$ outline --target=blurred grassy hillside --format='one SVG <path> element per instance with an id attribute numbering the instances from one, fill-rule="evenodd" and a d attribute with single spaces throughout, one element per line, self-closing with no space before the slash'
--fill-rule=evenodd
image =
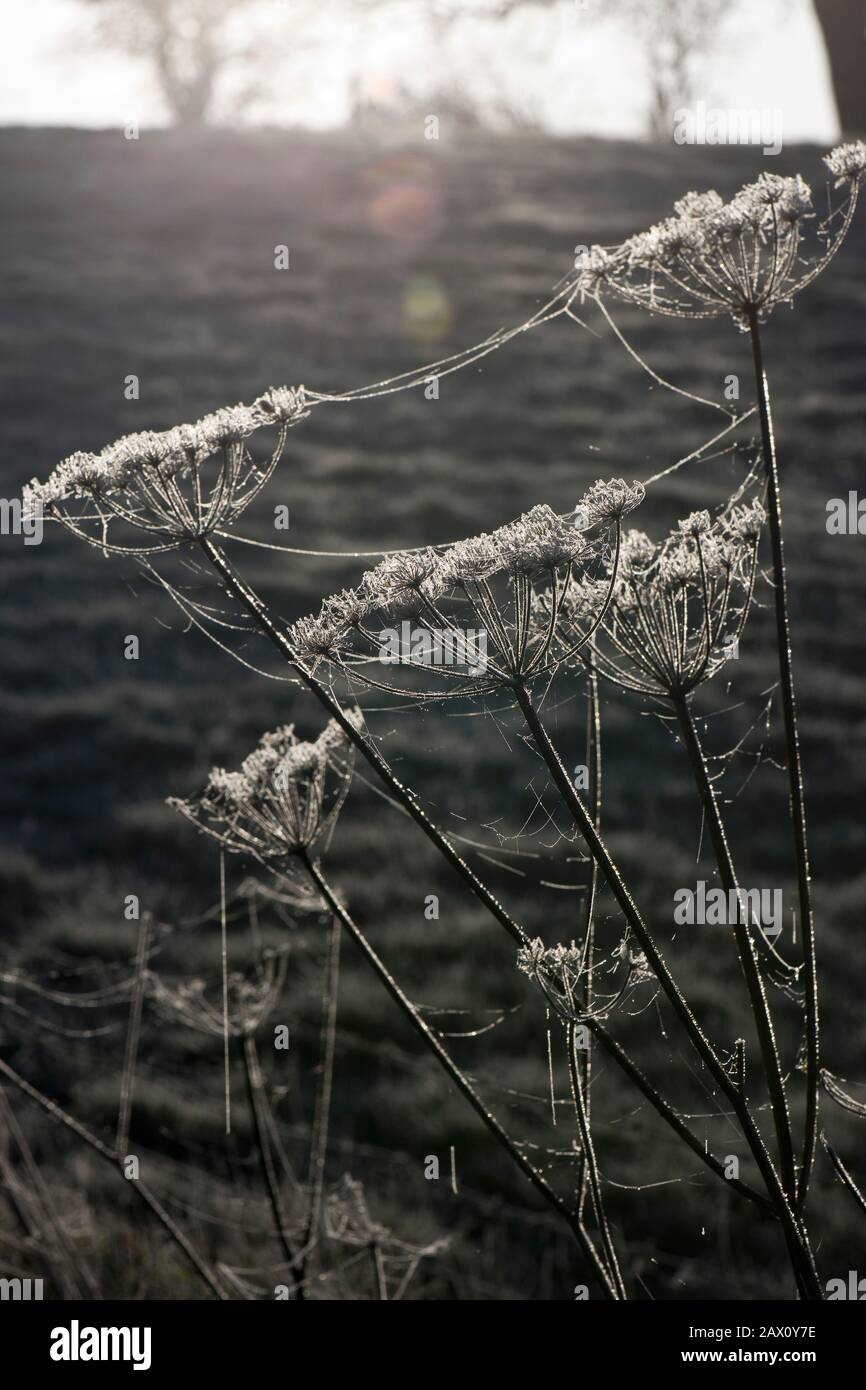
<path id="1" fill-rule="evenodd" d="M 282 382 L 331 391 L 363 385 L 445 356 L 533 314 L 571 264 L 575 245 L 614 241 L 661 217 L 688 188 L 732 190 L 762 167 L 758 151 L 456 135 L 443 126 L 442 138 L 374 146 L 358 138 L 287 133 L 175 135 L 2 130 L 1 486 L 6 498 L 75 449 L 96 449 L 123 432 L 170 426 Z M 194 790 L 212 762 L 235 765 L 265 728 L 290 720 L 314 734 L 319 714 L 295 686 L 256 677 L 186 626 L 132 562 L 109 560 L 50 528 L 41 547 L 1 538 L 0 875 L 5 906 L 2 968 L 68 982 L 85 961 L 124 962 L 136 944 L 122 901 L 133 892 L 163 923 L 182 923 L 215 901 L 217 858 L 162 802 Z M 719 429 L 716 413 L 658 389 L 589 310 L 586 329 L 559 320 L 442 382 L 436 401 L 417 390 L 318 410 L 290 436 L 284 461 L 243 527 L 245 534 L 312 550 L 365 551 L 448 540 L 501 524 L 539 500 L 565 511 L 596 476 L 651 477 Z M 866 210 L 837 260 L 794 307 L 778 311 L 765 332 L 783 472 L 798 680 L 824 986 L 825 1054 L 833 1072 L 866 1079 L 866 1026 L 862 1013 L 866 749 L 863 632 L 866 539 L 826 535 L 826 501 L 863 485 Z M 454 1236 L 427 1290 L 432 1297 L 568 1298 L 581 1267 L 414 1044 L 346 947 L 331 1167 L 357 1169 L 395 1230 Z M 332 873 L 392 966 L 424 1005 L 470 1011 L 453 1029 L 465 1032 L 504 1012 L 502 1025 L 456 1047 L 492 1102 L 525 1139 L 568 1152 L 571 1130 L 548 1125 L 545 1013 L 513 962 L 513 947 L 462 892 L 408 824 L 359 781 L 333 842 Z M 544 885 L 581 882 L 578 852 L 538 810 L 547 785 L 507 710 L 494 723 L 471 709 L 369 714 L 387 752 L 528 928 L 551 942 L 573 936 L 579 895 Z M 601 1062 L 595 1110 L 615 1221 L 630 1267 L 655 1297 L 780 1296 L 778 1240 L 698 1173 Z M 610 840 L 714 1036 L 732 1041 L 743 1026 L 730 943 L 703 936 L 672 940 L 671 891 L 710 874 L 684 758 L 667 729 L 638 704 L 604 690 L 605 819 Z M 165 1165 L 220 1149 L 220 1045 L 147 1022 L 133 1137 Z M 96 1127 L 113 1123 L 124 1013 L 109 1015 L 102 1041 L 47 1036 L 18 991 L 0 1021 L 22 1071 Z M 616 320 L 655 370 L 687 389 L 718 400 L 731 373 L 751 401 L 749 344 L 730 327 L 642 319 L 621 310 Z M 746 748 L 780 754 L 779 717 L 759 718 L 775 674 L 767 607 L 754 614 L 732 679 L 707 697 L 709 746 L 720 753 L 758 721 Z M 790 886 L 784 779 L 768 763 L 727 807 L 744 882 Z M 287 619 L 358 576 L 367 563 L 237 549 L 236 561 Z M 719 503 L 744 475 L 743 454 L 689 464 L 652 488 L 638 524 L 657 533 L 691 508 Z M 693 1114 L 712 1110 L 680 1038 L 661 1034 L 655 1008 L 616 1027 Z M 308 974 L 296 969 L 282 1010 L 298 1041 L 280 1118 L 301 1128 L 319 1020 Z M 822 1169 L 816 1205 L 827 1278 L 853 1264 L 848 1210 Z M 213 924 L 164 937 L 173 973 L 215 973 L 218 957 Z M 550 705 L 566 760 L 583 762 L 583 691 L 566 682 Z M 460 1193 L 423 1181 L 423 1158 L 456 1147 Z M 790 149 L 771 164 L 775 172 L 801 171 L 824 199 L 819 150 Z M 85 1185 L 40 1124 L 27 1120 L 57 1181 Z M 514 859 L 523 877 L 488 862 L 498 843 L 545 857 Z M 731 763 L 722 786 L 733 799 L 753 766 L 746 756 Z M 837 1111 L 827 1128 L 856 1162 L 855 1136 Z M 268 650 L 245 639 L 244 659 L 277 673 Z M 791 1017 L 782 1026 L 786 1063 L 793 1070 L 799 1040 Z M 107 1200 L 103 1177 L 86 1176 L 94 1210 Z M 620 924 L 603 896 L 603 930 L 615 945 Z M 274 532 L 276 505 L 290 507 L 290 532 Z M 440 920 L 424 920 L 424 898 L 440 895 Z M 140 660 L 124 660 L 126 635 L 140 636 Z M 226 1149 L 215 1182 L 242 1161 Z M 139 400 L 123 397 L 128 375 L 139 377 Z M 156 1287 L 185 1296 L 170 1270 Z M 289 270 L 274 269 L 279 245 L 289 247 Z"/>

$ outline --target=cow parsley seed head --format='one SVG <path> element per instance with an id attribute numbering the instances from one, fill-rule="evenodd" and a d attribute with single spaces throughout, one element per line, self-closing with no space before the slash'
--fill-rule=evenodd
<path id="1" fill-rule="evenodd" d="M 209 996 L 207 982 L 198 977 L 173 983 L 155 972 L 149 972 L 147 979 L 148 992 L 156 1009 L 163 1017 L 206 1035 L 223 1037 L 227 1023 L 230 1036 L 240 1038 L 253 1036 L 271 1013 L 281 995 L 287 973 L 288 953 L 286 949 L 264 952 L 253 977 L 234 971 L 227 977 L 226 1010 L 216 991 L 213 1001 Z"/>
<path id="2" fill-rule="evenodd" d="M 398 608 L 405 605 L 414 606 L 419 599 L 435 599 L 440 591 L 440 561 L 436 551 L 429 549 L 425 551 L 400 553 L 386 556 L 379 564 L 363 576 L 360 588 L 374 606 L 387 609 Z"/>
<path id="3" fill-rule="evenodd" d="M 362 589 L 353 589 L 349 588 L 327 598 L 322 605 L 322 616 L 333 625 L 334 630 L 346 631 L 362 626 L 374 605 L 370 596 Z"/>
<path id="4" fill-rule="evenodd" d="M 676 535 L 662 548 L 658 560 L 657 581 L 662 590 L 679 591 L 691 583 L 696 583 L 699 579 L 701 570 L 698 547 L 689 544 L 683 535 Z"/>
<path id="5" fill-rule="evenodd" d="M 517 953 L 517 969 L 527 975 L 540 987 L 548 1003 L 559 1016 L 573 1023 L 588 1019 L 604 1019 L 627 1000 L 637 986 L 654 980 L 643 954 L 635 950 L 629 939 L 624 939 L 609 957 L 591 958 L 586 944 L 559 944 L 547 948 L 539 937 L 525 943 Z M 588 1008 L 582 1003 L 582 983 L 588 976 L 592 969 L 595 988 L 592 1007 Z M 610 990 L 598 988 L 602 978 L 612 978 Z"/>
<path id="6" fill-rule="evenodd" d="M 862 140 L 843 144 L 835 148 L 824 158 L 824 162 L 836 180 L 836 188 L 846 183 L 859 184 L 866 173 L 866 144 Z"/>
<path id="7" fill-rule="evenodd" d="M 517 955 L 517 966 L 520 971 L 533 976 L 543 966 L 547 950 L 542 938 L 536 938 L 521 945 Z"/>
<path id="8" fill-rule="evenodd" d="M 574 526 L 564 521 L 545 504 L 534 507 L 514 522 L 507 525 L 494 534 L 494 542 L 499 549 L 501 567 L 529 575 L 559 569 L 577 563 L 586 548 L 586 543 Z"/>
<path id="9" fill-rule="evenodd" d="M 338 659 L 343 642 L 350 630 L 350 624 L 335 612 L 329 611 L 327 599 L 318 616 L 306 616 L 297 620 L 288 630 L 288 639 L 295 653 L 302 659 L 314 662 Z"/>
<path id="10" fill-rule="evenodd" d="M 735 505 L 730 508 L 724 520 L 726 534 L 735 542 L 756 542 L 760 536 L 766 517 L 765 508 L 758 498 L 754 498 L 748 505 Z"/>
<path id="11" fill-rule="evenodd" d="M 150 554 L 199 540 L 233 523 L 262 489 L 279 461 L 288 427 L 300 421 L 306 414 L 303 388 L 271 388 L 250 405 L 224 407 L 190 424 L 183 424 L 161 432 L 147 431 L 124 436 L 96 453 L 74 453 L 60 463 L 43 484 L 34 479 L 24 490 L 25 513 L 38 505 L 80 537 L 108 552 Z M 278 438 L 269 460 L 257 464 L 246 445 L 250 437 L 263 427 L 277 427 Z M 109 540 L 111 524 L 124 530 L 123 544 Z"/>
<path id="12" fill-rule="evenodd" d="M 673 215 L 608 250 L 596 249 L 576 262 L 574 288 L 583 295 L 599 296 L 609 292 L 651 311 L 675 317 L 696 318 L 730 316 L 741 330 L 766 318 L 778 304 L 787 303 L 823 270 L 844 239 L 852 219 L 859 185 L 866 170 L 866 145 L 860 142 L 839 147 L 824 162 L 848 195 L 844 204 L 821 223 L 815 223 L 811 191 L 802 177 L 764 173 L 725 202 L 716 191 L 689 193 L 675 203 Z"/>
<path id="13" fill-rule="evenodd" d="M 340 725 L 333 719 L 313 742 L 298 739 L 291 724 L 265 734 L 236 772 L 214 768 L 201 794 L 187 801 L 172 797 L 169 803 L 231 852 L 248 854 L 262 862 L 284 861 L 293 854 L 310 849 L 332 828 L 348 793 L 351 776 L 350 746 Z M 344 712 L 355 729 L 362 728 L 363 716 L 358 709 Z"/>
<path id="14" fill-rule="evenodd" d="M 324 600 L 318 616 L 303 619 L 290 630 L 290 640 L 299 657 L 330 662 L 344 677 L 400 697 L 437 699 L 483 694 L 535 679 L 561 665 L 564 655 L 588 639 L 588 632 L 562 645 L 557 633 L 562 615 L 570 613 L 573 630 L 582 619 L 590 626 L 598 617 L 611 592 L 611 549 L 608 536 L 590 538 L 546 504 L 538 504 L 510 523 L 446 547 L 389 555 L 363 577 L 360 586 Z M 599 484 L 594 495 L 603 507 L 590 521 L 609 523 L 637 500 L 637 491 L 615 481 L 604 493 Z M 413 685 L 400 687 L 397 667 L 418 673 Z M 593 590 L 591 609 L 585 600 L 590 588 L 603 578 Z M 388 667 L 383 675 L 372 667 Z"/>
<path id="15" fill-rule="evenodd" d="M 678 529 L 682 534 L 693 538 L 710 533 L 712 526 L 711 519 L 708 510 L 700 510 L 692 513 L 686 518 L 678 522 Z"/>
<path id="16" fill-rule="evenodd" d="M 605 284 L 611 265 L 611 259 L 607 251 L 602 246 L 593 246 L 588 250 L 581 248 L 575 259 L 575 269 L 580 287 L 584 293 L 593 295 L 599 292 Z"/>
<path id="17" fill-rule="evenodd" d="M 746 504 L 732 504 L 714 521 L 706 511 L 698 511 L 683 519 L 666 539 L 656 546 L 644 533 L 628 531 L 621 541 L 619 567 L 612 598 L 592 639 L 595 669 L 618 685 L 649 695 L 671 697 L 687 694 L 716 673 L 730 658 L 749 613 L 757 567 L 757 551 L 763 517 L 762 505 L 756 499 Z"/>
<path id="18" fill-rule="evenodd" d="M 647 569 L 655 557 L 656 547 L 649 537 L 644 532 L 633 529 L 623 533 L 620 552 L 620 573 L 624 576 L 642 572 Z"/>
<path id="19" fill-rule="evenodd" d="M 620 520 L 639 505 L 643 501 L 645 493 L 643 485 L 636 480 L 629 486 L 624 479 L 616 478 L 608 480 L 598 480 L 589 487 L 576 509 L 594 523 L 607 523 Z"/>
<path id="20" fill-rule="evenodd" d="M 255 400 L 252 407 L 263 425 L 271 418 L 278 423 L 293 424 L 299 415 L 305 413 L 305 394 L 303 388 L 284 386 L 270 387 Z"/>
<path id="21" fill-rule="evenodd" d="M 457 543 L 444 552 L 440 558 L 439 575 L 444 589 L 449 589 L 460 583 L 480 581 L 488 578 L 502 568 L 503 560 L 501 538 L 494 534 L 482 534 Z"/>
<path id="22" fill-rule="evenodd" d="M 687 220 L 702 219 L 721 212 L 724 206 L 723 200 L 716 191 L 711 190 L 704 192 L 697 192 L 693 191 L 686 194 L 674 204 L 674 211 L 679 218 Z"/>

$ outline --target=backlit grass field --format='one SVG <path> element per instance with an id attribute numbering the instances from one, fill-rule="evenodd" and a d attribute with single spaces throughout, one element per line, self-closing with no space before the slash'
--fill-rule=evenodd
<path id="1" fill-rule="evenodd" d="M 128 430 L 164 428 L 284 382 L 336 392 L 437 360 L 533 313 L 572 263 L 574 245 L 613 242 L 657 219 L 690 187 L 731 192 L 763 166 L 760 152 L 468 135 L 444 128 L 438 144 L 402 130 L 389 147 L 356 137 L 279 133 L 201 135 L 0 131 L 3 496 L 77 449 L 95 449 Z M 218 929 L 190 922 L 217 898 L 217 856 L 163 802 L 196 790 L 211 763 L 235 766 L 266 727 L 291 721 L 315 735 L 320 717 L 296 686 L 254 676 L 185 625 L 133 562 L 109 560 L 49 527 L 41 547 L 3 536 L 0 620 L 0 881 L 5 908 L 1 967 L 71 986 L 82 961 L 127 961 L 136 945 L 122 902 L 131 893 L 176 931 L 163 934 L 166 969 L 216 977 Z M 588 309 L 585 330 L 563 320 L 522 336 L 478 365 L 442 379 L 438 400 L 414 391 L 318 410 L 290 435 L 284 461 L 241 532 L 311 550 L 365 551 L 444 541 L 496 527 L 541 500 L 565 512 L 596 477 L 650 478 L 718 430 L 716 414 L 659 389 Z M 863 486 L 866 319 L 866 211 L 862 208 L 846 247 L 793 311 L 779 309 L 765 334 L 779 439 L 823 985 L 825 1061 L 834 1073 L 865 1081 L 866 719 L 864 712 L 865 537 L 827 535 L 826 502 Z M 451 1249 L 422 1268 L 418 1297 L 567 1299 L 580 1277 L 580 1257 L 520 1186 L 345 946 L 330 1169 L 364 1178 L 374 1214 L 408 1239 L 452 1235 Z M 359 919 L 420 1003 L 469 1011 L 455 1032 L 504 1014 L 500 1027 L 454 1046 L 491 1101 L 528 1141 L 568 1150 L 570 1125 L 550 1126 L 544 1013 L 501 936 L 406 822 L 359 780 L 338 827 L 330 867 Z M 364 698 L 390 758 L 527 927 L 550 942 L 571 938 L 577 894 L 545 884 L 581 882 L 578 854 L 539 808 L 547 783 L 507 710 L 497 726 L 470 708 L 391 712 Z M 629 1264 L 652 1297 L 779 1297 L 777 1235 L 711 1186 L 601 1061 L 595 1087 L 596 1124 L 615 1225 Z M 610 839 L 711 1031 L 732 1043 L 740 1027 L 730 942 L 674 932 L 671 889 L 710 875 L 686 762 L 668 729 L 635 700 L 604 690 L 605 825 Z M 246 1224 L 265 1226 L 241 1115 L 232 1141 L 221 1142 L 221 1043 L 147 1022 L 132 1134 L 204 1245 L 227 1258 L 206 1218 L 233 1174 L 251 1183 Z M 46 1006 L 17 988 L 0 1014 L 0 1036 L 21 1071 L 95 1129 L 114 1125 L 125 1014 L 106 1012 L 100 1038 L 66 1040 L 36 1026 Z M 75 1195 L 106 1289 L 129 1288 L 128 1267 L 142 1268 L 139 1297 L 196 1297 L 107 1177 L 72 1158 L 57 1132 L 14 1102 L 51 1177 Z M 732 373 L 751 402 L 749 344 L 729 326 L 658 322 L 621 311 L 617 322 L 658 373 L 715 400 Z M 768 763 L 737 796 L 752 763 L 738 759 L 722 783 L 744 880 L 790 885 L 784 777 Z M 766 732 L 759 717 L 775 673 L 766 585 L 735 672 L 715 694 L 707 742 L 720 753 L 758 721 L 747 748 L 781 752 L 778 712 Z M 286 619 L 307 612 L 373 561 L 273 554 L 237 546 L 231 553 Z M 311 967 L 321 948 L 313 928 L 297 930 L 284 1013 L 298 1041 L 277 1109 L 288 1136 L 302 1132 L 318 1025 Z M 652 488 L 636 523 L 657 535 L 694 507 L 719 504 L 744 474 L 744 454 L 688 464 Z M 822 1165 L 814 1205 L 825 1277 L 856 1267 L 847 1203 Z M 650 1011 L 617 1024 L 637 1055 L 672 1079 L 686 1045 Z M 571 764 L 583 761 L 584 705 L 579 687 L 564 685 L 550 715 Z M 822 201 L 820 150 L 787 149 L 771 167 L 805 175 Z M 424 1157 L 456 1148 L 459 1189 L 423 1180 Z M 863 1178 L 853 1125 L 838 1110 L 824 1115 L 828 1132 Z M 681 1103 L 699 1117 L 712 1108 L 692 1057 L 693 1077 Z M 541 857 L 515 859 L 522 876 L 489 861 L 500 845 Z M 237 1232 L 229 1257 L 252 1264 L 257 1240 Z M 250 638 L 243 657 L 276 675 L 271 654 Z M 290 507 L 290 532 L 273 531 L 275 505 Z M 602 897 L 603 928 L 619 939 L 611 900 Z M 123 660 L 126 635 L 140 637 L 140 660 Z M 440 895 L 440 920 L 425 920 L 424 897 Z M 276 246 L 289 247 L 290 269 L 274 269 Z M 782 1038 L 792 1068 L 798 1039 L 789 1027 Z M 128 375 L 139 377 L 139 400 L 123 398 Z"/>

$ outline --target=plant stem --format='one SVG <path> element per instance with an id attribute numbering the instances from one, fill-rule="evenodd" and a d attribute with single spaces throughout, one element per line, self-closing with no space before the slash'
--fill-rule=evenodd
<path id="1" fill-rule="evenodd" d="M 144 991 L 146 980 L 151 924 L 150 914 L 144 913 L 140 924 L 136 957 L 134 982 L 132 988 L 120 1096 L 117 1131 L 115 1145 L 118 1154 L 122 1157 L 128 1144 L 134 1091 L 135 1076 L 140 1036 Z"/>
<path id="2" fill-rule="evenodd" d="M 322 1008 L 322 1053 L 320 1082 L 316 1102 L 309 1167 L 308 1186 L 310 1195 L 308 1217 L 302 1255 L 304 1265 L 318 1235 L 321 1218 L 333 1083 L 339 979 L 341 926 L 338 918 L 332 917 L 328 936 Z"/>
<path id="3" fill-rule="evenodd" d="M 434 846 L 453 867 L 469 889 L 514 940 L 522 944 L 527 939 L 524 931 L 451 846 L 449 841 L 418 805 L 411 791 L 400 783 L 378 751 L 345 717 L 339 703 L 323 685 L 303 667 L 285 636 L 272 621 L 264 604 L 240 576 L 222 550 L 210 541 L 203 541 L 203 549 L 227 589 L 247 611 L 261 630 L 343 730 L 347 737 Z M 724 1179 L 724 1168 L 706 1153 L 700 1141 L 650 1083 L 619 1043 L 615 1041 L 597 1021 L 589 1021 L 588 1025 L 604 1044 L 613 1059 L 653 1105 L 660 1115 L 713 1172 Z M 759 1204 L 766 1199 L 740 1181 L 725 1179 L 744 1196 Z"/>
<path id="4" fill-rule="evenodd" d="M 355 728 L 329 690 L 307 669 L 294 651 L 287 638 L 273 622 L 264 604 L 240 577 L 223 552 L 211 539 L 200 542 L 206 554 L 229 590 L 249 612 L 263 632 L 298 673 L 302 681 L 339 725 L 349 740 L 376 772 L 389 791 L 498 921 L 521 946 L 527 941 L 525 933 L 481 881 L 443 833 L 433 824 L 420 805 L 411 790 L 401 783 L 373 743 Z"/>
<path id="5" fill-rule="evenodd" d="M 360 928 L 333 892 L 318 865 L 304 849 L 296 855 L 329 908 L 364 954 L 387 991 L 485 1125 L 540 1194 L 568 1223 L 593 1267 L 606 1297 L 616 1300 L 619 1296 L 598 1254 L 579 1221 L 542 1175 L 525 1156 L 478 1095 L 471 1083 L 386 967 Z"/>
<path id="6" fill-rule="evenodd" d="M 737 910 L 733 928 L 741 966 L 748 991 L 771 1101 L 779 1150 L 782 1181 L 789 1200 L 794 1203 L 796 1196 L 796 1177 L 793 1145 L 787 1099 L 774 1029 L 763 980 L 758 964 L 755 945 L 748 925 Z M 723 887 L 727 893 L 736 892 L 739 905 L 739 886 L 715 790 L 711 782 L 705 757 L 688 698 L 680 693 L 671 697 L 684 743 L 690 761 L 712 841 Z"/>
<path id="7" fill-rule="evenodd" d="M 709 1040 L 680 990 L 644 922 L 615 864 L 594 825 L 592 819 L 572 783 L 557 751 L 539 718 L 525 685 L 515 682 L 515 695 L 527 726 L 562 798 L 600 867 L 613 894 L 669 1001 L 698 1053 L 734 1110 L 760 1170 L 775 1210 L 782 1224 L 792 1265 L 804 1296 L 819 1300 L 823 1297 L 808 1242 L 792 1211 L 761 1134 L 744 1098 L 726 1072 Z"/>
<path id="8" fill-rule="evenodd" d="M 304 1273 L 301 1253 L 295 1250 L 288 1234 L 288 1227 L 282 1203 L 279 1183 L 273 1162 L 262 1112 L 262 1096 L 263 1082 L 254 1035 L 247 1035 L 243 1037 L 242 1052 L 247 1089 L 261 1167 L 265 1180 L 275 1230 L 294 1280 L 297 1301 L 304 1301 L 305 1295 L 303 1281 Z"/>
<path id="9" fill-rule="evenodd" d="M 30 1084 L 4 1061 L 0 1058 L 0 1071 L 19 1091 L 37 1104 L 52 1118 L 70 1130 L 105 1160 L 119 1173 L 118 1155 L 81 1124 L 63 1110 L 59 1105 Z M 144 1183 L 137 1179 L 130 1183 L 137 1196 L 149 1208 L 213 1294 L 222 1301 L 228 1301 L 228 1297 L 207 1264 L 192 1244 Z"/>
<path id="10" fill-rule="evenodd" d="M 586 1019 L 586 1025 L 599 1040 L 610 1056 L 680 1138 L 714 1173 L 742 1196 L 767 1212 L 775 1212 L 769 1198 L 739 1179 L 727 1178 L 723 1164 L 708 1152 L 699 1138 L 686 1124 L 680 1115 L 658 1091 L 617 1040 L 612 1036 L 598 1019 Z"/>
<path id="11" fill-rule="evenodd" d="M 597 1159 L 591 1133 L 588 1110 L 586 1104 L 578 1062 L 575 1025 L 569 1022 L 566 1029 L 569 1072 L 587 1178 L 589 1183 L 596 1220 L 609 1271 L 616 1285 L 620 1299 L 627 1300 L 627 1295 L 605 1209 Z"/>
<path id="12" fill-rule="evenodd" d="M 52 1281 L 58 1284 L 61 1297 L 75 1299 L 88 1296 L 99 1301 L 101 1295 L 86 1260 L 67 1233 L 49 1188 L 34 1157 L 30 1146 L 4 1090 L 0 1086 L 0 1107 L 9 1135 L 14 1140 L 25 1169 L 33 1185 L 33 1203 L 41 1207 L 44 1218 L 55 1239 L 58 1273 L 54 1272 L 47 1255 L 42 1256 Z M 31 1224 L 29 1213 L 15 1190 L 12 1164 L 0 1153 L 0 1170 L 5 1174 L 7 1198 L 23 1227 L 30 1243 L 38 1250 L 39 1227 Z"/>
<path id="13" fill-rule="evenodd" d="M 587 666 L 587 770 L 590 796 L 589 807 L 596 829 L 600 828 L 602 792 L 601 725 L 598 678 L 594 668 Z M 592 1013 L 595 934 L 594 914 L 599 874 L 597 861 L 590 855 L 590 878 L 587 892 L 585 930 L 585 967 L 582 985 L 582 1005 L 585 1013 Z M 577 1053 L 577 1066 L 587 1124 L 591 1128 L 592 1099 L 591 1095 L 592 1065 L 591 1048 Z M 582 1149 L 578 1169 L 579 1210 L 583 1213 L 589 1177 L 586 1167 L 586 1156 Z"/>
<path id="14" fill-rule="evenodd" d="M 793 674 L 782 522 L 780 482 L 768 382 L 764 366 L 759 323 L 754 309 L 748 314 L 760 418 L 763 454 L 766 474 L 781 695 L 784 718 L 792 822 L 804 956 L 806 997 L 806 1101 L 805 1130 L 797 1200 L 800 1210 L 806 1199 L 816 1151 L 819 1117 L 820 1065 L 819 1035 L 820 1031 L 816 945 L 812 903 L 804 787 Z"/>
<path id="15" fill-rule="evenodd" d="M 824 1148 L 832 1164 L 837 1175 L 845 1187 L 849 1190 L 861 1209 L 866 1213 L 866 1196 L 861 1190 L 835 1150 L 828 1140 L 822 1134 L 821 1138 Z"/>
<path id="16" fill-rule="evenodd" d="M 374 1240 L 370 1242 L 369 1249 L 373 1269 L 374 1283 L 378 1301 L 388 1301 L 381 1256 L 377 1242 Z"/>

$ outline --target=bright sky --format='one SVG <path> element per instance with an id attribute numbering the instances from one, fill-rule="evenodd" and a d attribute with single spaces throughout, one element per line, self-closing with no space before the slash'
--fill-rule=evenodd
<path id="1" fill-rule="evenodd" d="M 647 91 L 639 55 L 625 29 L 587 20 L 581 0 L 565 0 L 553 16 L 529 9 L 498 28 L 470 26 L 448 36 L 422 19 L 421 7 L 407 0 L 400 24 L 391 19 L 369 29 L 362 40 L 339 19 L 339 0 L 314 0 L 319 43 L 297 64 L 274 68 L 286 74 L 278 89 L 298 95 L 262 106 L 256 114 L 275 123 L 298 121 L 322 127 L 344 121 L 350 80 L 359 78 L 367 90 L 384 91 L 398 82 L 413 86 L 433 71 L 472 93 L 504 93 L 511 103 L 527 108 L 554 131 L 626 135 L 643 133 Z M 164 124 L 165 111 L 145 63 L 87 43 L 89 7 L 76 0 L 4 0 L 0 22 L 0 124 L 119 126 L 135 119 L 142 126 Z M 711 105 L 780 111 L 785 141 L 833 142 L 837 132 L 823 45 L 810 0 L 747 0 L 742 23 L 728 27 L 727 38 L 706 69 L 702 86 Z M 269 32 L 291 34 L 292 14 L 303 0 L 261 0 Z M 606 0 L 584 0 L 588 8 L 602 11 Z"/>

